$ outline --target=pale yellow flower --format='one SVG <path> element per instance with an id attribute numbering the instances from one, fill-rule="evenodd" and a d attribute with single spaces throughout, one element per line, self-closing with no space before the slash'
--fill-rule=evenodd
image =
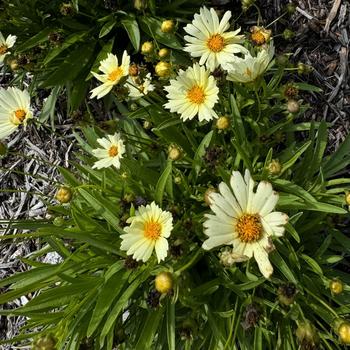
<path id="1" fill-rule="evenodd" d="M 230 26 L 229 20 L 231 17 L 231 12 L 227 10 L 220 22 L 217 13 L 211 7 L 210 11 L 205 7 L 200 8 L 200 14 L 195 14 L 192 23 L 187 25 L 184 29 L 189 35 L 187 35 L 183 38 L 188 42 L 184 50 L 190 53 L 191 57 L 200 57 L 199 65 L 203 65 L 204 64 L 212 71 L 219 66 L 231 61 L 235 54 L 240 53 L 247 53 L 248 51 L 241 45 L 238 44 L 244 41 L 244 35 L 238 35 L 240 29 L 233 31 L 227 31 Z"/>
<path id="2" fill-rule="evenodd" d="M 121 64 L 119 65 L 117 56 L 109 53 L 106 59 L 100 62 L 99 70 L 104 74 L 98 74 L 94 72 L 91 72 L 95 78 L 102 82 L 101 85 L 91 90 L 91 94 L 90 98 L 93 98 L 97 96 L 98 99 L 106 95 L 111 91 L 113 87 L 119 83 L 121 79 L 129 74 L 130 58 L 126 51 L 124 51 Z"/>
<path id="3" fill-rule="evenodd" d="M 6 55 L 10 54 L 10 53 L 9 49 L 14 46 L 14 45 L 16 41 L 17 37 L 13 35 L 7 35 L 9 36 L 5 39 L 2 33 L 0 31 L 0 63 L 2 63 L 3 62 Z"/>
<path id="4" fill-rule="evenodd" d="M 127 251 L 127 255 L 132 255 L 135 260 L 141 260 L 145 262 L 150 258 L 154 249 L 155 249 L 158 261 L 159 262 L 166 258 L 168 250 L 168 243 L 167 239 L 170 235 L 173 227 L 173 221 L 171 213 L 163 210 L 153 202 L 149 205 L 145 206 L 141 205 L 136 211 L 135 216 L 128 218 L 127 223 L 131 225 L 124 228 L 125 234 L 121 235 L 122 240 L 121 249 Z"/>
<path id="5" fill-rule="evenodd" d="M 4 139 L 16 130 L 20 125 L 24 125 L 26 128 L 27 120 L 33 117 L 32 111 L 30 105 L 30 97 L 28 91 L 24 90 L 24 91 L 14 87 L 11 87 L 7 89 L 0 88 L 0 139 Z"/>
<path id="6" fill-rule="evenodd" d="M 218 96 L 219 90 L 216 84 L 214 77 L 210 75 L 210 71 L 197 64 L 192 67 L 189 67 L 186 71 L 180 70 L 176 79 L 170 80 L 170 85 L 164 88 L 168 92 L 167 96 L 169 101 L 164 106 L 172 112 L 178 113 L 184 121 L 193 119 L 197 114 L 199 121 L 207 120 L 207 121 L 218 117 L 213 108 L 218 100 Z"/>
<path id="7" fill-rule="evenodd" d="M 273 211 L 278 201 L 279 197 L 277 193 L 273 191 L 271 184 L 265 181 L 259 183 L 255 193 L 254 188 L 255 184 L 248 170 L 246 170 L 244 178 L 239 171 L 233 171 L 230 181 L 231 188 L 224 182 L 220 183 L 219 188 L 220 193 L 210 193 L 210 207 L 215 214 L 206 214 L 206 220 L 204 223 L 204 233 L 209 237 L 203 244 L 203 248 L 207 250 L 223 245 L 234 245 L 231 254 L 231 258 L 237 262 L 249 259 L 254 257 L 262 274 L 268 279 L 274 270 L 268 258 L 268 254 L 274 247 L 271 240 L 272 236 L 282 237 L 285 229 L 284 226 L 288 220 L 288 216 L 281 212 Z"/>

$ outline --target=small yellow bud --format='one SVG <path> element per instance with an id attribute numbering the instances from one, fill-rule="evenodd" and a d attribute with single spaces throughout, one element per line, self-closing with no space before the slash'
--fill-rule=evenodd
<path id="1" fill-rule="evenodd" d="M 277 175 L 281 172 L 282 166 L 281 168 L 281 164 L 278 160 L 274 159 L 268 164 L 268 172 L 272 175 Z"/>
<path id="2" fill-rule="evenodd" d="M 216 122 L 216 126 L 219 130 L 223 130 L 228 128 L 230 126 L 231 122 L 229 117 L 225 116 L 222 116 L 218 118 Z"/>
<path id="3" fill-rule="evenodd" d="M 155 68 L 155 71 L 158 76 L 164 78 L 169 76 L 171 72 L 171 67 L 170 63 L 163 61 L 159 61 L 161 62 L 158 62 Z"/>
<path id="4" fill-rule="evenodd" d="M 182 181 L 181 177 L 180 176 L 176 176 L 174 179 L 174 181 L 176 184 L 180 184 Z"/>
<path id="5" fill-rule="evenodd" d="M 142 54 L 151 54 L 153 52 L 154 46 L 152 42 L 148 41 L 147 41 L 142 44 L 141 49 Z"/>
<path id="6" fill-rule="evenodd" d="M 206 205 L 210 206 L 211 204 L 210 196 L 212 193 L 216 193 L 218 191 L 215 188 L 211 187 L 209 187 L 206 191 L 204 195 L 204 200 L 206 204 Z"/>
<path id="7" fill-rule="evenodd" d="M 348 192 L 345 196 L 345 200 L 346 204 L 350 206 L 350 192 Z"/>
<path id="8" fill-rule="evenodd" d="M 16 59 L 12 59 L 14 60 L 11 60 L 9 64 L 11 69 L 12 70 L 14 71 L 18 69 L 19 65 L 17 60 Z"/>
<path id="9" fill-rule="evenodd" d="M 169 56 L 170 54 L 170 50 L 166 48 L 163 48 L 159 50 L 158 55 L 161 58 L 165 58 Z"/>
<path id="10" fill-rule="evenodd" d="M 162 272 L 158 274 L 155 279 L 155 287 L 157 291 L 163 294 L 163 293 L 167 293 L 172 290 L 173 286 L 173 278 L 171 273 L 167 272 Z"/>
<path id="11" fill-rule="evenodd" d="M 168 149 L 168 156 L 170 160 L 179 160 L 181 158 L 182 154 L 181 149 L 176 145 L 170 145 Z"/>
<path id="12" fill-rule="evenodd" d="M 161 31 L 165 33 L 169 33 L 173 31 L 175 26 L 175 24 L 173 20 L 166 20 L 162 22 L 161 27 Z"/>
<path id="13" fill-rule="evenodd" d="M 288 100 L 287 104 L 287 108 L 288 112 L 292 113 L 295 114 L 293 113 L 298 113 L 300 109 L 300 105 L 299 105 L 298 101 L 294 100 L 295 99 L 291 99 L 289 100 Z"/>
<path id="14" fill-rule="evenodd" d="M 329 287 L 330 289 L 332 294 L 337 295 L 342 293 L 344 289 L 344 286 L 342 281 L 338 279 L 334 279 L 329 283 Z"/>
<path id="15" fill-rule="evenodd" d="M 338 329 L 338 332 L 340 340 L 343 344 L 349 345 L 350 343 L 350 323 L 346 321 L 345 321 L 341 323 Z"/>
<path id="16" fill-rule="evenodd" d="M 69 187 L 63 186 L 59 188 L 55 196 L 55 197 L 59 202 L 63 204 L 63 203 L 67 203 L 71 200 L 72 196 L 72 191 Z"/>

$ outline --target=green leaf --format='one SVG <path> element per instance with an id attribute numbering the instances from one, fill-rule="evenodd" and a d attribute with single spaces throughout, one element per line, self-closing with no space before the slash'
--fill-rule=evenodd
<path id="1" fill-rule="evenodd" d="M 287 280 L 297 284 L 297 279 L 294 275 L 294 274 L 288 266 L 287 264 L 281 256 L 277 251 L 273 251 L 269 256 L 270 259 L 273 263 L 276 268 L 281 271 L 281 272 L 285 277 Z"/>
<path id="2" fill-rule="evenodd" d="M 165 168 L 157 183 L 155 193 L 155 201 L 160 205 L 162 204 L 163 196 L 166 184 L 170 175 L 172 171 L 172 161 L 170 160 L 168 160 Z"/>
<path id="3" fill-rule="evenodd" d="M 45 102 L 43 106 L 40 114 L 38 118 L 40 122 L 45 123 L 50 117 L 51 121 L 51 124 L 54 125 L 54 121 L 56 102 L 58 97 L 61 91 L 62 87 L 58 85 L 58 86 L 54 87 L 51 92 L 49 96 Z"/>
<path id="4" fill-rule="evenodd" d="M 99 38 L 101 38 L 105 36 L 113 29 L 116 24 L 116 21 L 113 19 L 105 23 L 101 29 L 99 34 Z"/>
<path id="5" fill-rule="evenodd" d="M 194 183 L 200 171 L 203 161 L 203 157 L 206 151 L 206 148 L 209 146 L 213 136 L 214 131 L 212 129 L 202 140 L 195 153 L 195 154 L 192 165 L 192 172 L 194 179 L 193 178 Z"/>
<path id="6" fill-rule="evenodd" d="M 129 18 L 125 19 L 124 18 L 121 22 L 127 32 L 127 33 L 132 44 L 136 51 L 138 51 L 140 46 L 140 32 L 139 27 L 137 22 L 134 17 L 129 16 Z"/>
<path id="7" fill-rule="evenodd" d="M 175 327 L 175 304 L 168 297 L 167 306 L 167 310 L 166 317 L 167 317 L 166 321 L 167 329 L 167 333 L 168 349 L 171 350 L 176 350 L 175 339 L 175 335 L 176 330 Z"/>
<path id="8" fill-rule="evenodd" d="M 16 48 L 17 53 L 18 52 L 22 52 L 31 48 L 43 42 L 48 40 L 48 35 L 52 32 L 52 28 L 48 28 L 50 27 L 44 29 L 37 34 L 32 37 L 24 43 Z"/>

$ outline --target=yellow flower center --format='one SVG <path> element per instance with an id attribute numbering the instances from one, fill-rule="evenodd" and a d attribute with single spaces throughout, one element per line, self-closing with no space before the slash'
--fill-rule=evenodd
<path id="1" fill-rule="evenodd" d="M 0 54 L 2 55 L 6 53 L 8 48 L 6 45 L 1 45 L 0 48 Z"/>
<path id="2" fill-rule="evenodd" d="M 160 237 L 162 227 L 160 223 L 152 220 L 151 221 L 147 221 L 144 226 L 144 236 L 149 239 L 156 240 Z"/>
<path id="3" fill-rule="evenodd" d="M 187 91 L 187 96 L 188 98 L 192 103 L 201 104 L 204 102 L 205 98 L 205 94 L 203 88 L 197 85 L 196 85 Z"/>
<path id="4" fill-rule="evenodd" d="M 261 31 L 258 31 L 251 34 L 251 40 L 257 45 L 263 45 L 266 41 L 266 39 L 264 35 Z"/>
<path id="5" fill-rule="evenodd" d="M 108 74 L 108 80 L 113 81 L 119 81 L 120 79 L 123 75 L 123 69 L 121 67 L 117 67 L 117 68 L 112 71 L 112 72 Z"/>
<path id="6" fill-rule="evenodd" d="M 262 234 L 262 226 L 259 215 L 257 214 L 243 214 L 238 220 L 238 221 L 236 225 L 236 229 L 238 233 L 239 239 L 243 242 L 247 243 L 254 242 L 260 239 Z"/>
<path id="7" fill-rule="evenodd" d="M 15 111 L 15 116 L 19 123 L 22 123 L 26 116 L 26 112 L 24 110 L 20 109 L 19 109 Z"/>
<path id="8" fill-rule="evenodd" d="M 118 155 L 119 151 L 117 146 L 115 145 L 113 145 L 109 148 L 108 153 L 110 157 L 114 157 Z"/>
<path id="9" fill-rule="evenodd" d="M 219 34 L 215 34 L 211 36 L 210 36 L 208 40 L 207 41 L 207 46 L 211 51 L 215 52 L 219 52 L 223 50 L 225 46 L 226 46 L 224 37 L 223 37 Z"/>

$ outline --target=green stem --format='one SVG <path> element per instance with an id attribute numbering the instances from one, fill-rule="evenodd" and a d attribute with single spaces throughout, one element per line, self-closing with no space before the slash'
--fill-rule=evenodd
<path id="1" fill-rule="evenodd" d="M 193 256 L 190 261 L 175 272 L 175 275 L 179 276 L 182 272 L 191 267 L 196 261 L 199 256 L 203 253 L 201 249 L 198 249 L 196 253 Z"/>

